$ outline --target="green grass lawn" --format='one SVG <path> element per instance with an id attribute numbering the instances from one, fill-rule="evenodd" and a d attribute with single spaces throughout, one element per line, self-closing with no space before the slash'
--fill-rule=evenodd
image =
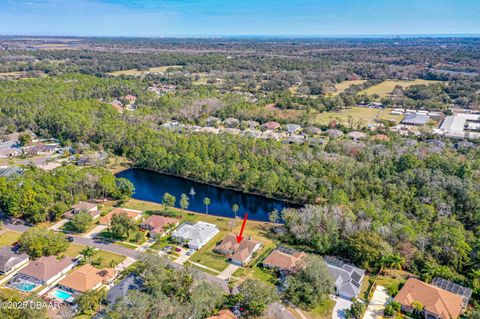
<path id="1" fill-rule="evenodd" d="M 210 268 L 217 270 L 221 272 L 229 265 L 225 256 L 215 253 L 213 250 L 219 242 L 221 242 L 227 233 L 225 231 L 221 231 L 201 249 L 193 254 L 190 259 L 190 261 L 198 263 Z"/>
<path id="2" fill-rule="evenodd" d="M 119 238 L 115 236 L 108 230 L 110 229 L 106 229 L 102 231 L 97 235 L 100 239 L 101 238 L 109 240 L 114 241 L 118 244 L 122 243 L 126 244 L 130 244 L 130 246 L 138 245 L 142 245 L 146 240 L 146 236 L 147 232 L 143 230 L 138 230 L 130 233 L 128 239 L 124 238 Z M 140 232 L 141 236 L 137 241 L 136 234 Z"/>
<path id="3" fill-rule="evenodd" d="M 14 243 L 19 239 L 21 234 L 13 231 L 5 231 L 0 234 L 0 247 L 5 246 L 10 246 Z"/>
<path id="4" fill-rule="evenodd" d="M 426 85 L 441 82 L 441 81 L 426 80 L 420 79 L 410 81 L 392 80 L 388 80 L 378 84 L 359 92 L 359 94 L 373 95 L 376 94 L 382 98 L 387 96 L 391 94 L 394 89 L 397 85 L 401 86 L 404 88 L 415 85 Z"/>
<path id="5" fill-rule="evenodd" d="M 306 316 L 311 319 L 328 319 L 332 318 L 332 313 L 336 302 L 335 301 L 328 298 L 320 305 L 310 311 L 303 311 Z"/>
<path id="6" fill-rule="evenodd" d="M 100 258 L 101 258 L 100 268 L 104 268 L 109 267 L 112 260 L 116 262 L 118 264 L 122 262 L 127 258 L 124 256 L 109 252 L 101 250 L 97 250 L 96 254 L 93 258 L 93 260 Z M 84 249 L 87 246 L 75 244 L 70 244 L 70 246 L 66 249 L 68 250 L 63 253 L 63 255 L 71 257 L 75 257 L 79 255 L 80 255 L 80 251 Z"/>

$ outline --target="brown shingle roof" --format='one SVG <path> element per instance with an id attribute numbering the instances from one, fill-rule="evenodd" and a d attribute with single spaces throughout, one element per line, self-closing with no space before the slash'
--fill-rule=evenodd
<path id="1" fill-rule="evenodd" d="M 424 306 L 425 310 L 441 318 L 458 318 L 462 310 L 462 297 L 447 291 L 431 285 L 414 278 L 410 278 L 395 297 L 394 300 L 404 306 L 411 307 L 413 302 L 419 302 Z"/>
<path id="2" fill-rule="evenodd" d="M 72 209 L 76 211 L 80 211 L 83 210 L 88 211 L 97 207 L 97 206 L 98 205 L 93 203 L 80 201 L 80 202 L 72 206 Z"/>
<path id="3" fill-rule="evenodd" d="M 237 243 L 236 236 L 232 234 L 228 234 L 220 244 L 216 247 L 216 251 L 230 256 L 233 260 L 238 260 L 244 262 L 250 257 L 259 243 L 255 241 L 244 238 L 240 243 Z"/>
<path id="4" fill-rule="evenodd" d="M 283 252 L 279 250 L 274 250 L 267 256 L 263 262 L 263 264 L 270 267 L 274 267 L 283 270 L 294 271 L 300 268 L 303 264 L 303 260 L 306 254 L 302 252 L 296 252 L 292 254 L 288 254 Z"/>
<path id="5" fill-rule="evenodd" d="M 101 270 L 96 268 L 89 264 L 86 264 L 82 266 L 75 270 L 59 282 L 60 285 L 73 289 L 77 291 L 84 292 L 90 289 L 95 288 L 98 284 L 102 282 L 106 283 L 107 282 L 114 277 L 114 270 L 109 268 L 103 269 Z"/>
<path id="6" fill-rule="evenodd" d="M 149 217 L 141 224 L 141 226 L 146 228 L 148 227 L 153 232 L 157 234 L 164 232 L 164 228 L 168 225 L 176 225 L 178 222 L 178 220 L 173 218 L 166 217 L 158 215 L 153 215 Z"/>
<path id="7" fill-rule="evenodd" d="M 68 267 L 73 264 L 73 259 L 66 257 L 62 259 L 58 260 L 56 256 L 50 256 L 46 257 L 42 257 L 32 262 L 24 268 L 18 272 L 22 274 L 28 275 L 35 278 L 40 279 L 46 282 L 59 273 Z"/>

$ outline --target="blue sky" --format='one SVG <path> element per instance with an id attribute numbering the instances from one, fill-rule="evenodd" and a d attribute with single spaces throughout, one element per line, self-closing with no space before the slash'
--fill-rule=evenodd
<path id="1" fill-rule="evenodd" d="M 142 36 L 155 37 L 159 36 L 284 35 L 375 35 L 408 34 L 480 34 L 480 0 L 281 0 L 159 0 L 155 1 L 133 0 L 0 0 L 0 34 L 17 35 L 68 35 L 91 36 Z"/>

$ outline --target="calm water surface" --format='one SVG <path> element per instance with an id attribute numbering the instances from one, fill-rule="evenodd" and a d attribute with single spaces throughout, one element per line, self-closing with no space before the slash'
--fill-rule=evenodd
<path id="1" fill-rule="evenodd" d="M 239 207 L 237 216 L 242 217 L 246 211 L 249 215 L 249 219 L 260 221 L 268 221 L 268 214 L 276 208 L 279 212 L 284 208 L 293 206 L 281 201 L 267 198 L 262 196 L 254 195 L 203 184 L 181 178 L 140 169 L 133 168 L 120 172 L 115 176 L 125 178 L 131 181 L 135 187 L 135 193 L 132 198 L 154 202 L 161 203 L 163 195 L 167 192 L 177 197 L 175 207 L 180 207 L 179 203 L 182 193 L 186 194 L 189 198 L 189 210 L 202 213 L 207 212 L 204 203 L 203 205 L 204 198 L 208 197 L 212 201 L 208 208 L 208 213 L 212 215 L 228 217 L 233 217 L 232 205 L 236 203 Z M 195 195 L 189 195 L 193 187 Z"/>

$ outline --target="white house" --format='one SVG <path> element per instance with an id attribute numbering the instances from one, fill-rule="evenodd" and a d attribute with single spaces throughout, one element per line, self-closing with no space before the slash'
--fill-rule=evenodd
<path id="1" fill-rule="evenodd" d="M 201 248 L 216 235 L 219 231 L 216 225 L 199 221 L 201 222 L 194 223 L 194 224 L 186 222 L 179 226 L 172 234 L 172 239 L 178 242 L 182 243 L 187 244 L 189 248 L 197 250 Z"/>

